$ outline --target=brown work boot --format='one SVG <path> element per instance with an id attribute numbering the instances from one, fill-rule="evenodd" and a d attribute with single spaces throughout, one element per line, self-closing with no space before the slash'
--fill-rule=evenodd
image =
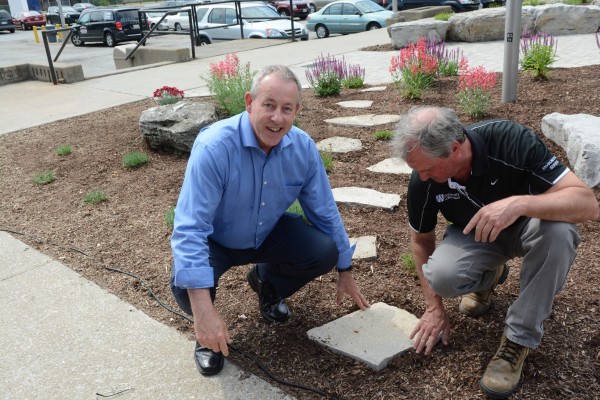
<path id="1" fill-rule="evenodd" d="M 488 365 L 480 381 L 480 387 L 482 391 L 492 398 L 497 399 L 503 399 L 510 396 L 517 388 L 519 384 L 524 361 L 528 354 L 529 348 L 522 346 L 510 341 L 503 335 L 501 340 L 500 347 Z"/>
<path id="2" fill-rule="evenodd" d="M 489 289 L 474 293 L 468 294 L 462 297 L 459 307 L 460 312 L 470 317 L 477 317 L 486 313 L 490 310 L 492 303 L 492 295 L 495 288 L 506 280 L 510 268 L 504 263 L 500 268 L 497 269 L 493 284 Z"/>

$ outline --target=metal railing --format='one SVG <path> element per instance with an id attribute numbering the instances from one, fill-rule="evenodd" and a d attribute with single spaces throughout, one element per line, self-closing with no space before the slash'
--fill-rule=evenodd
<path id="1" fill-rule="evenodd" d="M 42 37 L 46 54 L 47 56 L 50 72 L 51 79 L 54 85 L 58 85 L 58 80 L 56 74 L 53 63 L 57 61 L 64 48 L 71 36 L 74 28 L 63 28 L 48 30 L 42 30 Z M 59 32 L 69 32 L 63 42 L 54 60 L 52 58 L 50 49 L 49 44 L 48 35 L 57 36 Z"/>

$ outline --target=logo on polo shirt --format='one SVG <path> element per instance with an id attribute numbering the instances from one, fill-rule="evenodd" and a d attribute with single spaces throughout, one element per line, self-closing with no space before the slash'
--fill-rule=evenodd
<path id="1" fill-rule="evenodd" d="M 556 156 L 553 156 L 542 168 L 542 170 L 546 171 L 547 170 L 553 170 L 557 166 L 559 162 L 556 158 Z"/>
<path id="2" fill-rule="evenodd" d="M 456 200 L 460 199 L 460 195 L 457 193 L 446 193 L 444 194 L 440 194 L 436 195 L 436 201 L 439 203 L 441 203 L 447 200 Z"/>

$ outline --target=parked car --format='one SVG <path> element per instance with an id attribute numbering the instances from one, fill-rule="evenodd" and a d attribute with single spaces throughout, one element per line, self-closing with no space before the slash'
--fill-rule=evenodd
<path id="1" fill-rule="evenodd" d="M 1 9 L 0 10 L 0 31 L 9 31 L 10 33 L 14 33 L 15 31 L 15 26 L 13 22 L 13 19 L 9 12 L 5 10 Z"/>
<path id="2" fill-rule="evenodd" d="M 447 5 L 451 7 L 453 12 L 457 13 L 462 11 L 475 10 L 481 8 L 480 0 L 398 0 L 398 11 L 421 7 L 432 6 L 443 6 Z M 393 6 L 392 0 L 385 0 L 384 7 L 389 10 L 392 10 Z"/>
<path id="3" fill-rule="evenodd" d="M 307 19 L 307 30 L 316 32 L 317 38 L 326 38 L 332 33 L 346 34 L 378 29 L 386 26 L 386 20 L 392 17 L 392 12 L 385 9 L 370 0 L 341 0 L 331 3 L 315 13 L 310 14 Z"/>
<path id="4" fill-rule="evenodd" d="M 19 12 L 13 17 L 13 21 L 14 25 L 19 27 L 23 30 L 27 30 L 32 28 L 34 26 L 42 26 L 46 25 L 46 20 L 44 16 L 40 12 L 36 11 L 22 11 L 24 12 Z"/>
<path id="5" fill-rule="evenodd" d="M 198 24 L 197 45 L 211 44 L 216 40 L 226 40 L 241 39 L 243 30 L 243 38 L 292 39 L 292 21 L 282 19 L 276 11 L 271 6 L 264 3 L 250 2 L 240 3 L 241 11 L 241 22 L 237 17 L 234 3 L 215 3 L 208 5 L 197 6 L 198 18 Z M 294 37 L 303 40 L 308 40 L 308 33 L 304 25 L 299 22 L 293 22 Z M 205 10 L 204 15 L 200 18 L 200 10 Z"/>
<path id="6" fill-rule="evenodd" d="M 76 10 L 81 13 L 83 10 L 88 9 L 92 9 L 97 7 L 94 4 L 90 3 L 74 3 L 72 7 Z"/>
<path id="7" fill-rule="evenodd" d="M 71 42 L 76 46 L 81 46 L 85 43 L 90 42 L 102 42 L 109 47 L 114 47 L 117 43 L 126 41 L 141 40 L 142 36 L 140 24 L 139 9 L 130 7 L 126 8 L 120 8 L 109 7 L 105 8 L 100 8 L 84 10 L 76 24 L 71 35 Z"/>
<path id="8" fill-rule="evenodd" d="M 69 6 L 62 6 L 62 11 L 64 18 L 65 24 L 72 25 L 77 21 L 80 16 L 80 12 Z M 53 25 L 57 24 L 61 24 L 61 18 L 58 6 L 49 6 L 46 13 L 46 17 L 47 23 Z"/>
<path id="9" fill-rule="evenodd" d="M 146 15 L 147 27 L 150 29 L 154 27 L 160 20 L 164 14 L 164 12 L 146 12 L 145 15 Z M 169 29 L 169 27 L 167 23 L 165 18 L 160 24 L 156 30 L 160 30 L 164 31 Z"/>
<path id="10" fill-rule="evenodd" d="M 167 25 L 167 29 L 172 30 L 178 31 L 185 30 L 189 30 L 190 28 L 189 17 L 190 13 L 183 11 L 174 15 L 170 15 L 166 17 L 164 21 Z M 198 19 L 202 19 L 200 15 L 198 15 Z M 200 12 L 200 10 L 197 11 Z"/>
<path id="11" fill-rule="evenodd" d="M 304 21 L 310 12 L 310 8 L 307 0 L 292 0 L 292 8 L 289 0 L 270 0 L 268 3 L 274 6 L 279 15 L 286 17 L 292 15 L 292 10 L 294 16 L 297 17 Z"/>

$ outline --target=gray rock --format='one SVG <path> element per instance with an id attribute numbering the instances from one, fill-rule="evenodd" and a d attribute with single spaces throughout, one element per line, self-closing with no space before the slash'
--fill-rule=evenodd
<path id="1" fill-rule="evenodd" d="M 140 130 L 149 147 L 154 150 L 173 153 L 190 153 L 195 139 L 201 129 L 217 121 L 217 116 L 215 106 L 209 103 L 192 103 L 181 101 L 174 104 L 154 107 L 146 110 L 142 113 L 139 123 Z"/>
<path id="2" fill-rule="evenodd" d="M 371 127 L 391 123 L 395 123 L 399 121 L 400 117 L 399 115 L 392 115 L 386 114 L 382 115 L 370 114 L 366 114 L 364 115 L 359 115 L 347 117 L 341 117 L 329 119 L 325 120 L 326 123 L 339 126 L 367 127 Z"/>
<path id="3" fill-rule="evenodd" d="M 336 104 L 344 108 L 370 108 L 373 103 L 373 101 L 369 100 L 354 100 L 350 101 L 345 101 L 339 102 Z"/>
<path id="4" fill-rule="evenodd" d="M 600 6 L 574 6 L 562 4 L 551 4 L 543 7 L 533 7 L 536 9 L 534 21 L 534 28 L 539 31 L 555 35 L 580 34 L 591 33 L 595 32 L 600 26 Z"/>
<path id="5" fill-rule="evenodd" d="M 377 208 L 381 208 L 387 210 L 393 210 L 398 207 L 400 200 L 400 195 L 396 194 L 383 193 L 372 189 L 353 187 L 343 187 L 332 189 L 335 201 L 339 203 L 350 205 L 357 205 Z"/>
<path id="6" fill-rule="evenodd" d="M 450 21 L 438 21 L 431 18 L 407 22 L 399 22 L 388 27 L 388 32 L 391 38 L 392 45 L 397 49 L 399 49 L 418 42 L 422 37 L 435 38 L 438 40 L 445 40 L 447 32 L 450 26 Z"/>
<path id="7" fill-rule="evenodd" d="M 569 161 L 573 168 L 573 172 L 585 183 L 591 187 L 600 186 L 600 117 L 584 114 L 566 115 L 558 113 L 553 113 L 543 117 L 541 127 L 544 135 L 555 142 L 565 150 Z"/>
<path id="8" fill-rule="evenodd" d="M 355 139 L 335 136 L 335 137 L 327 138 L 317 143 L 318 150 L 326 152 L 335 153 L 347 153 L 353 151 L 358 151 L 362 149 L 362 143 L 359 139 Z"/>
<path id="9" fill-rule="evenodd" d="M 412 169 L 402 159 L 398 157 L 392 157 L 384 160 L 366 169 L 372 172 L 382 173 L 399 174 L 405 174 L 409 175 L 412 173 Z"/>

